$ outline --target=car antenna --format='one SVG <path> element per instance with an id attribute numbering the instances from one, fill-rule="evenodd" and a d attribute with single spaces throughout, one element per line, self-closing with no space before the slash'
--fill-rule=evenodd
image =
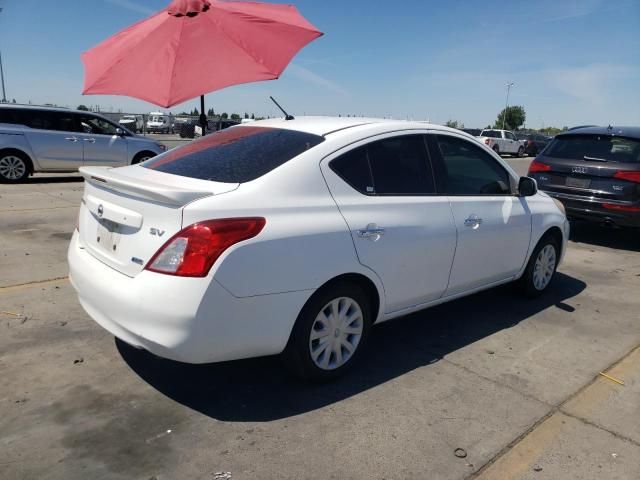
<path id="1" fill-rule="evenodd" d="M 287 113 L 273 97 L 273 96 L 268 97 L 273 101 L 278 108 L 282 111 L 285 116 L 285 120 L 293 120 L 296 118 L 295 117 Z"/>

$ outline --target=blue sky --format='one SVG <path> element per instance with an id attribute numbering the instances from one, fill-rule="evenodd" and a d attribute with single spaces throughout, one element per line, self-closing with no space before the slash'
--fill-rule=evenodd
<path id="1" fill-rule="evenodd" d="M 449 119 L 461 120 L 468 127 L 482 127 L 492 123 L 505 102 L 505 83 L 514 81 L 509 103 L 525 106 L 528 127 L 598 124 L 640 125 L 640 0 L 450 0 L 446 1 L 296 0 L 297 8 L 326 35 L 303 49 L 278 81 L 235 86 L 207 95 L 207 105 L 218 111 L 254 112 L 261 115 L 279 115 L 267 97 L 273 95 L 294 114 L 351 114 L 419 119 L 442 123 Z M 119 30 L 166 6 L 167 0 L 0 0 L 0 41 L 8 98 L 19 102 L 52 103 L 74 107 L 81 103 L 101 106 L 104 110 L 146 112 L 158 109 L 142 101 L 116 96 L 81 96 L 83 71 L 80 54 Z M 195 101 L 169 109 L 174 112 L 195 107 Z"/>

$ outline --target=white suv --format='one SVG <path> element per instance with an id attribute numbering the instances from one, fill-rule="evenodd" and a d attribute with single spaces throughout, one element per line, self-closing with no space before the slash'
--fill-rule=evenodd
<path id="1" fill-rule="evenodd" d="M 372 325 L 507 282 L 519 280 L 528 295 L 541 294 L 549 285 L 566 247 L 569 227 L 561 204 L 537 190 L 534 179 L 518 177 L 501 158 L 468 135 L 454 129 L 419 123 L 366 119 L 306 117 L 288 121 L 275 119 L 244 124 L 212 134 L 139 165 L 117 169 L 82 168 L 86 183 L 79 221 L 69 248 L 70 277 L 83 307 L 98 323 L 125 342 L 167 358 L 192 363 L 215 362 L 284 352 L 289 367 L 306 378 L 325 379 L 342 373 L 360 355 Z"/>

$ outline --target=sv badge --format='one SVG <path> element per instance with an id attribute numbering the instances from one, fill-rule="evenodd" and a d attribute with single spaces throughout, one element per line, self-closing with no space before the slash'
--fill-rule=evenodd
<path id="1" fill-rule="evenodd" d="M 161 230 L 153 227 L 151 228 L 150 229 L 150 234 L 156 236 L 162 237 L 164 235 L 165 231 L 166 230 Z"/>

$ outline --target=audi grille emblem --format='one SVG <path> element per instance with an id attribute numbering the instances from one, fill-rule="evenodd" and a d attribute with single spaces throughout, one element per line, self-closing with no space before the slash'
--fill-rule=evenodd
<path id="1" fill-rule="evenodd" d="M 572 173 L 586 174 L 588 171 L 589 170 L 585 167 L 577 166 L 573 167 L 572 168 Z"/>
<path id="2" fill-rule="evenodd" d="M 103 206 L 101 203 L 98 207 L 97 212 L 98 216 L 101 217 L 103 216 L 103 210 L 104 212 Z"/>

